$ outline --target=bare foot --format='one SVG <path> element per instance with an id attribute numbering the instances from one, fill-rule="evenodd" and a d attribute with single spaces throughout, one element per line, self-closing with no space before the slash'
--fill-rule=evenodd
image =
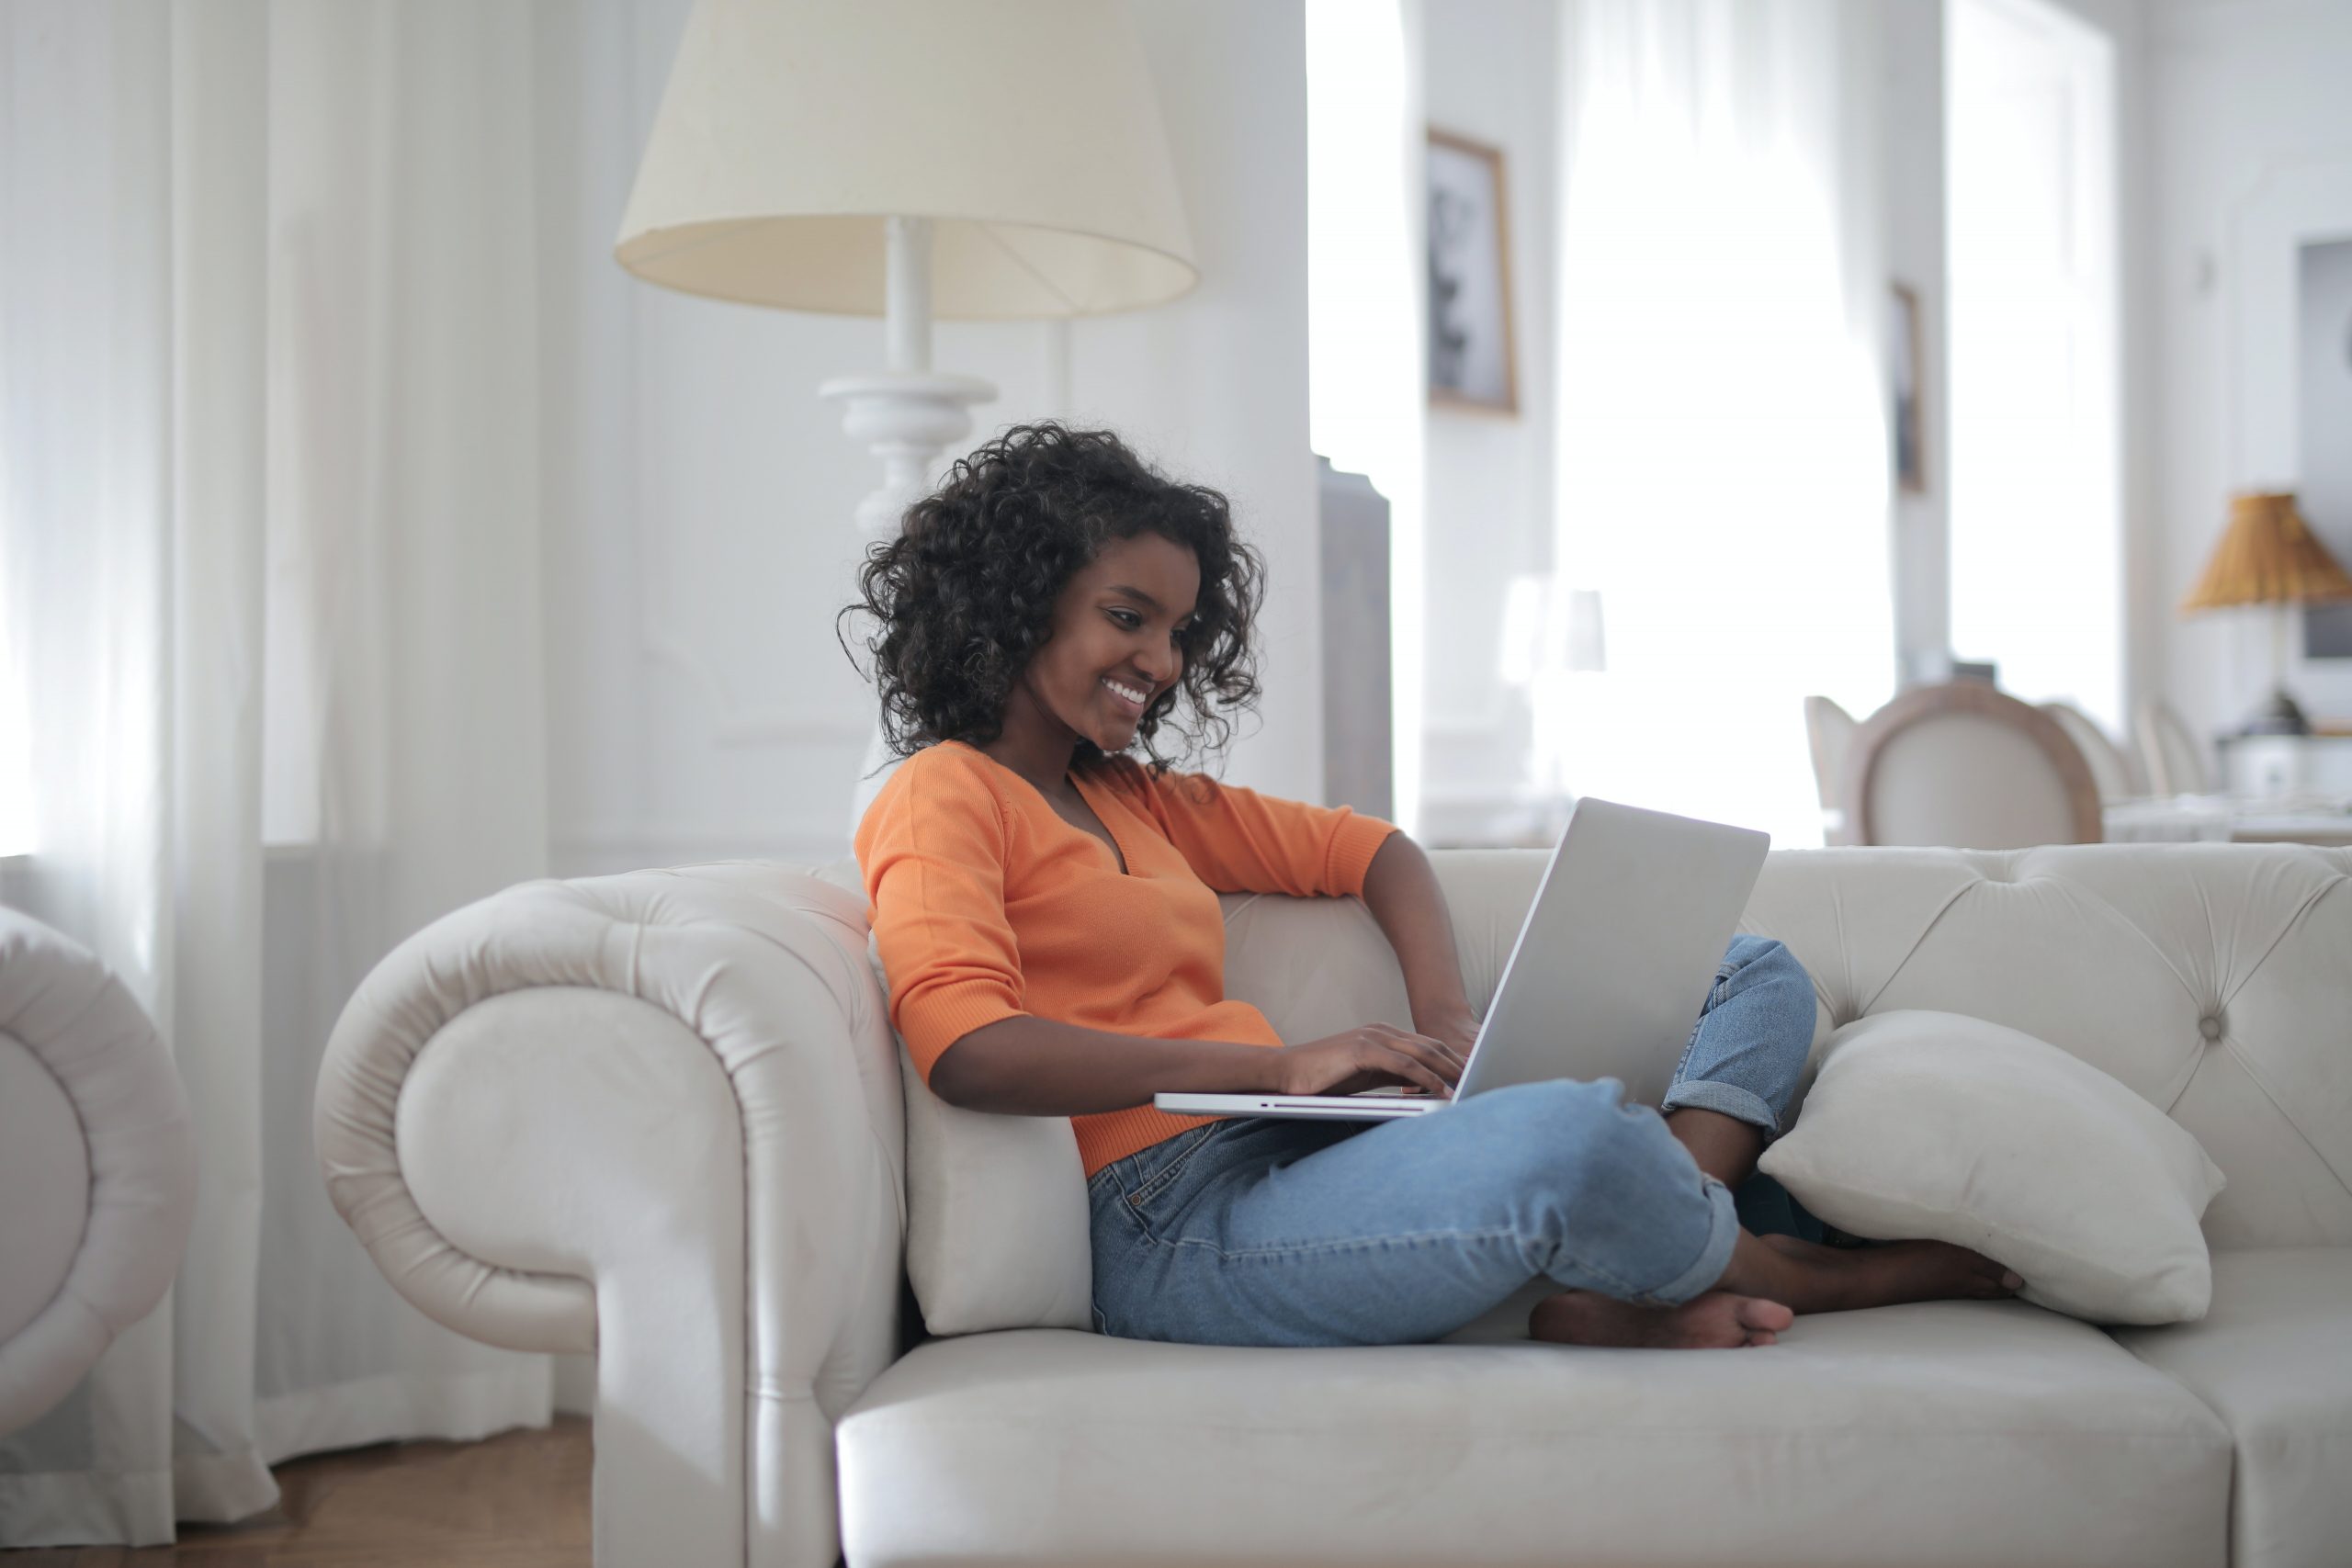
<path id="1" fill-rule="evenodd" d="M 1831 1247 L 1784 1235 L 1759 1237 L 1760 1250 L 1751 1254 L 1744 1242 L 1723 1282 L 1727 1288 L 1766 1291 L 1803 1313 L 1848 1310 L 1907 1302 L 1947 1299 L 2000 1299 L 2014 1296 L 2024 1281 L 1993 1259 L 1956 1245 L 1925 1240 L 1891 1243 L 1859 1248 Z"/>
<path id="2" fill-rule="evenodd" d="M 1548 1296 L 1534 1307 L 1528 1325 L 1532 1337 L 1554 1342 L 1625 1348 L 1730 1348 L 1772 1344 L 1795 1315 L 1778 1302 L 1712 1290 L 1676 1308 L 1657 1308 L 1619 1301 L 1589 1291 L 1577 1290 Z"/>

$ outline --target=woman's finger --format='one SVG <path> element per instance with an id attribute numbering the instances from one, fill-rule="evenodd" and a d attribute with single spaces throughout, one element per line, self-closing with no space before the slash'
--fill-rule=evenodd
<path id="1" fill-rule="evenodd" d="M 1413 1048 L 1451 1083 L 1458 1080 L 1464 1065 L 1443 1042 L 1424 1036 L 1410 1036 L 1408 1041 Z"/>
<path id="2" fill-rule="evenodd" d="M 1466 1057 L 1459 1053 L 1445 1040 L 1386 1024 L 1372 1025 L 1408 1045 L 1416 1045 L 1434 1054 L 1440 1060 L 1460 1066 L 1466 1064 Z"/>
<path id="3" fill-rule="evenodd" d="M 1443 1078 L 1418 1058 L 1407 1053 L 1399 1051 L 1390 1053 L 1399 1066 L 1399 1075 L 1407 1079 L 1441 1095 L 1450 1094 L 1450 1088 Z"/>

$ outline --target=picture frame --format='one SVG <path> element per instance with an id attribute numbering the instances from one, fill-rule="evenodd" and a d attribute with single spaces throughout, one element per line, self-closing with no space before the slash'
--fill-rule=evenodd
<path id="1" fill-rule="evenodd" d="M 2316 236 L 2301 239 L 2297 245 L 2297 484 L 2300 510 L 2320 542 L 2341 561 L 2352 558 L 2352 451 L 2343 438 L 2347 409 L 2352 409 L 2352 234 L 2341 238 Z M 2303 659 L 2352 660 L 2352 602 L 2299 605 Z"/>
<path id="2" fill-rule="evenodd" d="M 1513 416 L 1517 414 L 1515 324 L 1511 299 L 1506 169 L 1502 149 L 1430 126 L 1427 131 L 1427 372 L 1429 401 L 1437 406 Z"/>
<path id="3" fill-rule="evenodd" d="M 1921 305 L 1917 290 L 1897 280 L 1890 284 L 1887 354 L 1889 410 L 1890 457 L 1897 490 L 1905 494 L 1925 494 L 1928 488 L 1925 460 L 1922 397 L 1924 375 Z"/>

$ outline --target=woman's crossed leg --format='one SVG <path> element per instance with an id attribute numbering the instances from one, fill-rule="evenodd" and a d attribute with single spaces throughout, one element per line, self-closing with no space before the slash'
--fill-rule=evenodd
<path id="1" fill-rule="evenodd" d="M 1925 1298 L 2011 1295 L 2018 1280 L 1973 1252 L 1928 1241 L 1847 1251 L 1740 1227 L 1729 1189 L 1744 1179 L 1788 1110 L 1813 1032 L 1812 983 L 1780 943 L 1742 937 L 1727 953 L 1660 1113 L 1623 1103 L 1621 1085 L 1559 1080 L 1487 1092 L 1431 1115 L 1373 1125 L 1244 1119 L 1200 1129 L 1097 1174 L 1094 1207 L 1098 1320 L 1107 1331 L 1130 1337 L 1235 1344 L 1363 1344 L 1432 1340 L 1474 1319 L 1538 1276 L 1563 1285 L 1530 1319 L 1536 1337 L 1584 1343 L 1692 1347 L 1768 1344 L 1792 1314 Z"/>

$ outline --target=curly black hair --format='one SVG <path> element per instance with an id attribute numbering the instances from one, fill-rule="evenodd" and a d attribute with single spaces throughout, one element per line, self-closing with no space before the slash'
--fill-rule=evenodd
<path id="1" fill-rule="evenodd" d="M 1001 735 L 1008 698 L 1033 653 L 1048 639 L 1060 591 L 1108 542 L 1150 532 L 1195 552 L 1201 579 L 1194 614 L 1178 639 L 1184 661 L 1181 681 L 1155 698 L 1136 729 L 1155 777 L 1171 765 L 1153 742 L 1184 696 L 1195 723 L 1173 725 L 1179 733 L 1221 752 L 1232 739 L 1227 711 L 1250 709 L 1260 695 L 1250 635 L 1262 599 L 1263 560 L 1236 535 L 1227 499 L 1215 489 L 1170 481 L 1145 463 L 1113 433 L 1042 422 L 1014 426 L 953 464 L 942 487 L 908 508 L 899 537 L 869 547 L 857 580 L 860 597 L 835 618 L 865 613 L 880 627 L 864 646 L 873 655 L 886 743 L 899 758 L 946 739 L 980 746 Z M 1080 738 L 1071 765 L 1086 771 L 1106 761 L 1099 747 Z"/>

